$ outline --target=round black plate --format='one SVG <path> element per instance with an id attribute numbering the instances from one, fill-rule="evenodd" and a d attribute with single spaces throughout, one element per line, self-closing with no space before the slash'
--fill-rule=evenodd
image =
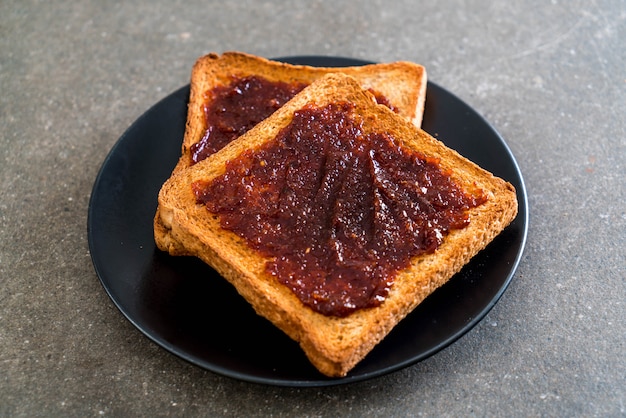
<path id="1" fill-rule="evenodd" d="M 123 134 L 104 162 L 93 188 L 89 206 L 88 235 L 90 250 L 95 270 L 111 299 L 128 320 L 149 338 L 170 352 L 198 366 L 219 374 L 251 382 L 287 386 L 324 386 L 359 381 L 392 372 L 426 358 L 452 343 L 479 322 L 495 304 L 509 283 L 519 262 L 525 242 L 528 221 L 526 192 L 520 170 L 508 147 L 496 131 L 474 110 L 443 88 L 429 82 L 423 128 L 460 153 L 513 184 L 519 195 L 519 214 L 514 222 L 447 284 L 433 294 L 405 319 L 359 364 L 345 378 L 333 379 L 323 376 L 312 367 L 296 343 L 254 312 L 232 287 L 213 270 L 194 258 L 169 256 L 156 249 L 153 239 L 153 218 L 157 204 L 157 193 L 178 159 L 185 126 L 189 86 L 181 88 L 152 107 Z M 367 62 L 346 58 L 305 56 L 282 58 L 286 62 L 323 66 L 363 65 Z"/>

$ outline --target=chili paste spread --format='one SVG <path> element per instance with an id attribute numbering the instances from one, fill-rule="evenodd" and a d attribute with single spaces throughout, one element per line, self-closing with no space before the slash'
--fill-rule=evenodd
<path id="1" fill-rule="evenodd" d="M 191 153 L 192 163 L 196 163 L 218 151 L 233 140 L 245 133 L 261 121 L 269 116 L 304 88 L 307 84 L 299 83 L 271 82 L 264 78 L 253 76 L 234 78 L 231 84 L 216 87 L 208 94 L 210 98 L 204 108 L 207 129 L 202 139 L 191 146 Z"/>
<path id="2" fill-rule="evenodd" d="M 349 102 L 319 107 L 309 105 L 297 112 L 292 121 L 275 139 L 258 148 L 246 151 L 227 164 L 225 173 L 209 182 L 201 181 L 192 185 L 197 201 L 219 216 L 222 227 L 239 235 L 270 260 L 266 264 L 267 271 L 295 293 L 304 304 L 325 315 L 343 317 L 359 309 L 377 306 L 384 301 L 398 271 L 408 266 L 411 257 L 435 251 L 450 230 L 465 227 L 469 222 L 467 210 L 482 203 L 486 199 L 465 194 L 439 166 L 437 160 L 399 146 L 393 137 L 385 133 L 364 134 Z"/>

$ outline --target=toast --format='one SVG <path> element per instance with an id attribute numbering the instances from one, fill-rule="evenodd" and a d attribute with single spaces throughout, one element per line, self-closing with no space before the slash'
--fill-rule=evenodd
<path id="1" fill-rule="evenodd" d="M 207 130 L 206 106 L 210 99 L 213 89 L 231 84 L 236 79 L 254 76 L 273 82 L 292 83 L 307 85 L 329 73 L 339 72 L 353 76 L 364 89 L 370 89 L 379 96 L 379 100 L 387 101 L 395 111 L 419 127 L 422 121 L 426 93 L 427 77 L 424 66 L 404 61 L 337 68 L 287 64 L 240 52 L 226 52 L 220 55 L 212 53 L 199 58 L 192 69 L 186 128 L 182 145 L 181 156 L 174 169 L 173 174 L 193 164 L 192 157 L 192 148 L 202 140 Z M 158 234 L 165 234 L 165 228 L 157 221 L 154 226 Z M 184 254 L 184 247 L 179 247 L 179 254 Z"/>
<path id="2" fill-rule="evenodd" d="M 190 165 L 189 156 L 190 148 L 203 137 L 207 128 L 207 117 L 205 113 L 205 106 L 210 97 L 210 93 L 215 87 L 229 85 L 236 78 L 255 76 L 265 79 L 271 82 L 300 83 L 307 85 L 329 73 L 338 72 L 353 76 L 360 84 L 363 89 L 370 89 L 383 97 L 396 109 L 399 114 L 407 118 L 417 126 L 421 126 L 425 100 L 427 76 L 424 66 L 404 61 L 337 68 L 287 64 L 240 52 L 226 52 L 221 55 L 209 54 L 198 59 L 192 68 L 187 124 L 182 146 L 182 165 Z"/>
<path id="3" fill-rule="evenodd" d="M 209 158 L 181 171 L 165 182 L 159 194 L 160 220 L 165 230 L 162 239 L 157 239 L 158 248 L 173 254 L 178 254 L 178 246 L 183 246 L 186 254 L 198 257 L 210 265 L 235 287 L 257 312 L 298 342 L 312 364 L 323 374 L 332 377 L 344 376 L 376 346 L 397 324 L 431 293 L 446 282 L 510 223 L 518 213 L 515 187 L 474 164 L 384 106 L 374 103 L 371 94 L 363 90 L 352 77 L 336 73 L 324 76 L 303 90 L 271 116 Z M 481 198 L 480 203 L 467 210 L 469 224 L 459 229 L 451 229 L 441 240 L 437 249 L 411 257 L 403 268 L 394 272 L 387 294 L 378 305 L 355 310 L 344 315 L 331 315 L 319 312 L 307 305 L 290 289 L 269 272 L 267 266 L 274 259 L 251 247 L 250 242 L 222 226 L 220 216 L 210 212 L 205 205 L 199 204 L 192 185 L 210 183 L 224 174 L 232 162 L 245 155 L 253 155 L 275 139 L 294 119 L 297 112 L 312 107 L 322 107 L 339 103 L 349 103 L 352 107 L 351 114 L 364 134 L 384 132 L 394 138 L 401 149 L 417 153 L 430 161 L 436 161 L 440 169 L 467 194 Z"/>

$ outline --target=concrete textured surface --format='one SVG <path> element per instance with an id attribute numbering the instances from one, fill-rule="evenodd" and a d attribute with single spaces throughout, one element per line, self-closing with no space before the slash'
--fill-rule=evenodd
<path id="1" fill-rule="evenodd" d="M 131 1 L 127 2 L 4 0 L 0 3 L 0 416 L 592 416 L 626 416 L 626 5 L 623 0 L 523 1 L 440 0 L 436 2 L 392 1 Z M 500 301 L 480 324 L 454 344 L 429 359 L 395 373 L 356 384 L 327 388 L 284 388 L 245 383 L 205 371 L 176 358 L 144 337 L 119 313 L 100 285 L 89 256 L 86 228 L 88 203 L 95 176 L 108 152 L 127 127 L 150 106 L 187 82 L 191 66 L 199 55 L 228 50 L 240 50 L 269 57 L 293 55 L 337 55 L 379 61 L 410 60 L 425 64 L 431 80 L 449 89 L 485 116 L 507 141 L 519 163 L 528 188 L 530 224 L 527 246 L 514 280 Z"/>

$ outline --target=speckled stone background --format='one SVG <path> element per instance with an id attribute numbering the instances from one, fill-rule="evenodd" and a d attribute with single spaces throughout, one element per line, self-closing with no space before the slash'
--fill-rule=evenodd
<path id="1" fill-rule="evenodd" d="M 523 1 L 440 0 L 436 2 L 394 1 L 131 1 L 127 2 L 4 0 L 0 3 L 0 416 L 256 416 L 626 416 L 626 4 L 623 0 Z M 412 60 L 426 65 L 431 80 L 449 89 L 485 116 L 508 142 L 524 174 L 529 195 L 530 223 L 527 247 L 514 280 L 499 303 L 477 327 L 447 349 L 419 364 L 374 380 L 326 389 L 291 389 L 248 384 L 195 368 L 153 344 L 122 317 L 104 292 L 91 264 L 86 233 L 87 207 L 94 179 L 105 157 L 125 129 L 151 105 L 188 82 L 190 68 L 198 55 L 236 49 L 269 57 L 308 54 L 336 55 L 380 61 Z"/>

